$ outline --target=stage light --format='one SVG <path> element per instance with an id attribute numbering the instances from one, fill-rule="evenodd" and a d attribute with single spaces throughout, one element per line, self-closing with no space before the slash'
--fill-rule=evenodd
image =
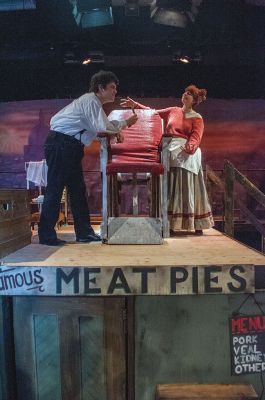
<path id="1" fill-rule="evenodd" d="M 105 63 L 104 54 L 103 52 L 99 51 L 91 51 L 86 54 L 86 58 L 81 61 L 81 62 L 82 65 L 86 65 L 98 63 L 102 64 Z"/>
<path id="2" fill-rule="evenodd" d="M 113 20 L 112 9 L 110 0 L 76 0 L 76 3 L 74 4 L 73 13 L 77 25 L 84 29 L 97 27 L 109 25 L 113 25 Z"/>
<path id="3" fill-rule="evenodd" d="M 187 51 L 179 49 L 180 50 L 177 50 L 173 53 L 172 60 L 173 63 L 181 63 L 185 64 L 194 63 L 200 63 L 202 60 L 202 56 L 200 51 L 196 51 L 190 50 Z"/>
<path id="4" fill-rule="evenodd" d="M 82 61 L 82 65 L 87 65 L 91 63 L 93 61 L 89 58 L 87 59 L 86 59 Z"/>
<path id="5" fill-rule="evenodd" d="M 184 56 L 180 57 L 179 61 L 185 64 L 191 63 L 190 62 L 190 60 L 188 56 Z"/>
<path id="6" fill-rule="evenodd" d="M 151 13 L 151 17 L 152 17 L 154 23 L 176 27 L 182 28 L 186 28 L 188 20 L 186 16 L 180 12 L 168 9 L 169 10 L 163 9 L 156 9 Z"/>
<path id="7" fill-rule="evenodd" d="M 181 28 L 185 28 L 189 22 L 193 23 L 198 13 L 198 7 L 202 0 L 154 0 L 151 5 L 151 17 L 155 23 L 176 27 Z"/>
<path id="8" fill-rule="evenodd" d="M 135 17 L 139 16 L 139 7 L 138 0 L 126 0 L 125 9 L 125 16 L 131 17 Z"/>

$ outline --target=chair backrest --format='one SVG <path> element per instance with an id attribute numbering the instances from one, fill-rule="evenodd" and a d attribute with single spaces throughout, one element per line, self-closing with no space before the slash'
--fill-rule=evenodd
<path id="1" fill-rule="evenodd" d="M 110 143 L 111 160 L 107 167 L 107 174 L 110 174 L 118 172 L 151 172 L 157 174 L 163 173 L 163 167 L 160 163 L 160 157 L 159 148 L 163 133 L 162 121 L 158 114 L 156 114 L 155 110 L 136 110 L 137 114 L 139 118 L 136 124 L 129 128 L 123 130 L 124 138 L 124 143 Z M 115 110 L 110 114 L 109 119 L 112 120 L 120 120 L 129 118 L 132 114 L 131 110 Z"/>

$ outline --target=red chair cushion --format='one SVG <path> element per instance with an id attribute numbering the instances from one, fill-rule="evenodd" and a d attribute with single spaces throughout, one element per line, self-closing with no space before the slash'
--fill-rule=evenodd
<path id="1" fill-rule="evenodd" d="M 124 142 L 122 143 L 111 144 L 111 153 L 112 161 L 107 164 L 107 174 L 113 174 L 118 172 L 131 173 L 151 172 L 153 174 L 163 174 L 164 170 L 163 166 L 160 162 L 159 146 L 163 135 L 161 119 L 158 114 L 156 114 L 154 110 L 135 110 L 139 118 L 136 124 L 129 128 L 124 129 L 122 132 L 124 135 Z M 133 114 L 130 110 L 115 110 L 110 114 L 109 119 L 112 120 L 119 120 L 126 119 Z"/>

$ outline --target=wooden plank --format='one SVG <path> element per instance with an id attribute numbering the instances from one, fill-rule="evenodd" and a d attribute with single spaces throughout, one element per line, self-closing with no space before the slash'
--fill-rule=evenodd
<path id="1" fill-rule="evenodd" d="M 255 275 L 254 265 L 236 265 L 189 266 L 165 266 L 161 268 L 155 267 L 124 267 L 92 268 L 76 267 L 72 268 L 52 267 L 43 269 L 28 267 L 11 268 L 7 267 L 2 267 L 0 283 L 1 282 L 1 295 L 50 296 L 85 296 L 148 295 L 172 295 L 223 294 L 255 293 L 254 281 Z"/>
<path id="2" fill-rule="evenodd" d="M 164 173 L 162 179 L 161 201 L 161 211 L 162 217 L 163 233 L 163 237 L 165 238 L 169 238 L 170 236 L 169 226 L 168 215 L 168 183 L 169 161 L 169 154 L 168 147 L 171 140 L 170 138 L 163 138 L 162 143 L 162 153 L 161 157 L 162 159 L 162 163 L 164 166 Z"/>
<path id="3" fill-rule="evenodd" d="M 233 237 L 234 235 L 234 181 L 234 170 L 231 166 L 229 162 L 225 160 L 224 168 L 225 176 L 225 232 L 228 236 Z"/>
<path id="4" fill-rule="evenodd" d="M 228 162 L 230 166 L 232 166 L 234 169 L 234 175 L 236 180 L 242 185 L 249 195 L 253 197 L 256 201 L 264 207 L 265 207 L 265 194 L 258 189 L 250 180 L 248 180 L 246 176 L 245 176 L 239 171 L 230 163 Z"/>
<path id="5" fill-rule="evenodd" d="M 62 400 L 81 400 L 81 395 L 80 391 L 81 385 L 81 374 L 80 367 L 81 363 L 80 359 L 79 342 L 80 342 L 79 337 L 77 337 L 79 330 L 79 322 L 78 317 L 74 316 L 70 317 L 68 314 L 64 315 L 59 315 L 60 346 L 61 384 Z"/>
<path id="6" fill-rule="evenodd" d="M 135 400 L 135 296 L 126 298 L 127 310 L 127 396 L 128 400 Z"/>
<path id="7" fill-rule="evenodd" d="M 106 347 L 106 359 L 107 381 L 107 386 L 108 400 L 125 400 L 126 398 L 126 375 L 125 338 L 123 314 L 125 307 L 125 298 L 115 299 L 105 299 L 105 319 L 106 329 L 105 333 Z"/>
<path id="8" fill-rule="evenodd" d="M 30 210 L 27 190 L 21 189 L 12 189 L 8 190 L 4 189 L 0 189 L 0 259 L 11 252 L 23 247 L 30 242 L 31 235 L 30 224 Z"/>
<path id="9" fill-rule="evenodd" d="M 73 226 L 59 230 L 58 236 L 69 241 L 72 237 L 72 242 L 60 248 L 39 245 L 37 236 L 33 238 L 34 243 L 21 249 L 5 258 L 4 262 L 12 266 L 26 266 L 45 267 L 56 266 L 73 267 L 92 266 L 101 268 L 113 266 L 124 268 L 124 266 L 147 267 L 155 266 L 159 269 L 165 266 L 200 265 L 225 265 L 234 264 L 238 265 L 242 264 L 265 265 L 265 257 L 260 253 L 226 236 L 214 229 L 205 230 L 204 236 L 197 236 L 183 232 L 178 236 L 164 240 L 164 245 L 133 245 L 127 246 L 123 245 L 109 246 L 99 243 L 79 244 L 75 242 L 75 236 Z"/>
<path id="10" fill-rule="evenodd" d="M 34 302 L 34 299 L 27 298 L 27 299 L 16 297 L 14 300 L 14 329 L 15 341 L 16 363 L 17 386 L 18 390 L 18 400 L 35 400 L 37 398 L 37 386 L 34 356 L 34 342 L 32 324 L 32 306 Z M 30 344 L 25 347 L 25 343 Z"/>
<path id="11" fill-rule="evenodd" d="M 34 341 L 34 348 L 36 377 L 37 383 L 38 400 L 46 400 L 50 398 L 54 400 L 61 400 L 60 368 L 59 343 L 58 320 L 56 315 L 51 313 L 41 314 L 38 312 L 32 316 L 33 321 Z"/>
<path id="12" fill-rule="evenodd" d="M 251 384 L 165 384 L 163 385 L 158 385 L 156 391 L 156 400 L 190 400 L 194 399 L 199 400 L 206 400 L 210 399 L 219 400 L 246 400 L 257 399 L 258 396 Z"/>
<path id="13" fill-rule="evenodd" d="M 103 241 L 107 241 L 107 236 L 108 204 L 108 181 L 106 173 L 106 168 L 108 160 L 108 139 L 106 138 L 101 138 L 100 141 L 101 141 L 100 156 L 100 165 L 102 180 L 102 217 L 101 232 L 101 236 Z"/>
<path id="14" fill-rule="evenodd" d="M 82 316 L 79 318 L 80 322 L 80 348 L 81 358 L 82 390 L 82 400 L 107 400 L 107 392 L 105 370 L 106 372 L 105 358 L 105 346 L 104 335 L 105 329 L 103 316 Z"/>
<path id="15" fill-rule="evenodd" d="M 25 234 L 18 237 L 15 237 L 11 238 L 0 244 L 0 260 L 13 252 L 14 252 L 30 244 L 31 240 L 31 233 L 25 233 Z"/>

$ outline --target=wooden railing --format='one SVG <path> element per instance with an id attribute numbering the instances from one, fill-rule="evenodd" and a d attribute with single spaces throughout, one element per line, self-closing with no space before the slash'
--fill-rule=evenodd
<path id="1" fill-rule="evenodd" d="M 252 182 L 248 180 L 246 176 L 245 176 L 235 168 L 233 164 L 226 159 L 224 164 L 225 182 L 225 233 L 230 236 L 234 237 L 234 201 L 235 197 L 234 192 L 234 183 L 237 182 L 244 188 L 248 195 L 249 195 L 253 198 L 261 205 L 265 208 L 265 194 L 258 189 Z M 262 250 L 264 253 L 264 248 L 265 228 L 263 225 L 256 217 L 244 204 L 241 199 L 237 195 L 236 202 L 240 209 L 242 213 L 255 227 L 260 233 L 262 237 Z"/>
<path id="2" fill-rule="evenodd" d="M 248 195 L 255 199 L 257 203 L 261 205 L 265 208 L 265 194 L 258 189 L 248 178 L 235 168 L 235 166 L 229 161 L 225 159 L 224 166 L 224 182 L 207 164 L 206 169 L 206 183 L 208 182 L 207 189 L 211 185 L 217 186 L 219 190 L 224 193 L 224 231 L 229 236 L 234 237 L 234 208 L 235 202 L 240 211 L 245 217 L 256 229 L 261 235 L 261 248 L 262 252 L 265 252 L 265 227 L 247 207 L 235 192 L 234 187 L 236 182 L 242 186 Z"/>

